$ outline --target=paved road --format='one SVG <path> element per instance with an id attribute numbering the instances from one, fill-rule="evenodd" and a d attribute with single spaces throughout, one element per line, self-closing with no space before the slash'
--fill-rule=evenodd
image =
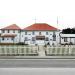
<path id="1" fill-rule="evenodd" d="M 75 69 L 73 68 L 0 68 L 0 75 L 75 75 Z"/>
<path id="2" fill-rule="evenodd" d="M 51 68 L 53 67 L 54 69 L 54 67 L 59 68 L 63 68 L 61 67 L 68 68 L 75 68 L 75 59 L 0 59 L 0 68 L 16 68 L 14 67 L 19 68 L 19 67 L 30 68 L 48 68 L 46 67 Z"/>

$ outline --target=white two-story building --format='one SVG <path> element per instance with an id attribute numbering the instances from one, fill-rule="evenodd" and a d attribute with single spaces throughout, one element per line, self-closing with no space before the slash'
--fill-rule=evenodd
<path id="1" fill-rule="evenodd" d="M 36 45 L 34 44 L 43 45 L 47 44 L 52 45 L 58 45 L 60 40 L 59 34 L 60 32 L 60 30 L 52 26 L 45 23 L 37 23 L 33 24 L 23 29 L 22 29 L 15 24 L 13 24 L 4 28 L 1 29 L 0 39 L 0 43 L 4 43 L 8 44 L 9 42 L 9 44 L 14 43 L 22 43 L 32 45 L 30 44 Z"/>
<path id="2" fill-rule="evenodd" d="M 16 25 L 17 24 L 12 24 L 12 25 L 5 27 L 1 29 L 0 30 L 1 30 L 0 39 L 0 43 L 5 43 L 3 44 L 7 43 L 5 44 L 9 43 L 10 44 L 15 43 L 19 43 L 20 41 L 20 36 L 21 28 Z"/>
<path id="3" fill-rule="evenodd" d="M 25 43 L 26 44 L 35 44 L 42 45 L 47 44 L 54 45 L 58 45 L 59 43 L 59 38 L 60 40 L 59 34 L 60 30 L 56 28 L 45 23 L 37 23 L 33 24 L 27 27 L 22 30 L 21 31 L 21 42 Z"/>

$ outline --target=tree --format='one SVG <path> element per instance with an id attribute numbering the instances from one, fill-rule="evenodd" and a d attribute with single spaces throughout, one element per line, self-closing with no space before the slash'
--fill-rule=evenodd
<path id="1" fill-rule="evenodd" d="M 72 29 L 68 28 L 67 29 L 63 29 L 62 32 L 64 34 L 75 34 L 75 29 L 73 27 Z"/>

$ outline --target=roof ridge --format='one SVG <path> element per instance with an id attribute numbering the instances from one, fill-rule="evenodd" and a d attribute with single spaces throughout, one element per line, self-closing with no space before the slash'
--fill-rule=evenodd
<path id="1" fill-rule="evenodd" d="M 0 29 L 6 29 L 10 30 L 11 29 L 16 29 L 17 30 L 22 29 L 16 24 L 12 24 L 3 28 Z"/>
<path id="2" fill-rule="evenodd" d="M 24 28 L 24 30 L 59 30 L 57 28 L 50 25 L 46 23 L 35 23 L 29 26 Z M 42 26 L 41 27 L 41 25 L 42 25 Z"/>

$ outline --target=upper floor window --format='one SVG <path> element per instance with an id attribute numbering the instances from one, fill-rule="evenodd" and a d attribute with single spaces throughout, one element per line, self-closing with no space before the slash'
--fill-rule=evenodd
<path id="1" fill-rule="evenodd" d="M 5 33 L 5 30 L 2 30 L 2 33 Z"/>
<path id="2" fill-rule="evenodd" d="M 55 31 L 54 30 L 53 35 L 55 35 Z"/>
<path id="3" fill-rule="evenodd" d="M 41 32 L 39 32 L 39 35 L 41 35 Z"/>
<path id="4" fill-rule="evenodd" d="M 46 35 L 48 35 L 48 32 L 46 32 Z"/>
<path id="5" fill-rule="evenodd" d="M 25 31 L 25 35 L 27 35 L 27 31 Z"/>
<path id="6" fill-rule="evenodd" d="M 7 32 L 9 33 L 9 29 Z"/>
<path id="7" fill-rule="evenodd" d="M 35 32 L 33 30 L 32 35 L 35 35 Z"/>
<path id="8" fill-rule="evenodd" d="M 35 41 L 35 37 L 32 37 L 32 41 Z"/>
<path id="9" fill-rule="evenodd" d="M 18 33 L 20 33 L 20 30 L 18 30 Z"/>
<path id="10" fill-rule="evenodd" d="M 13 30 L 13 33 L 15 33 L 15 30 Z"/>

